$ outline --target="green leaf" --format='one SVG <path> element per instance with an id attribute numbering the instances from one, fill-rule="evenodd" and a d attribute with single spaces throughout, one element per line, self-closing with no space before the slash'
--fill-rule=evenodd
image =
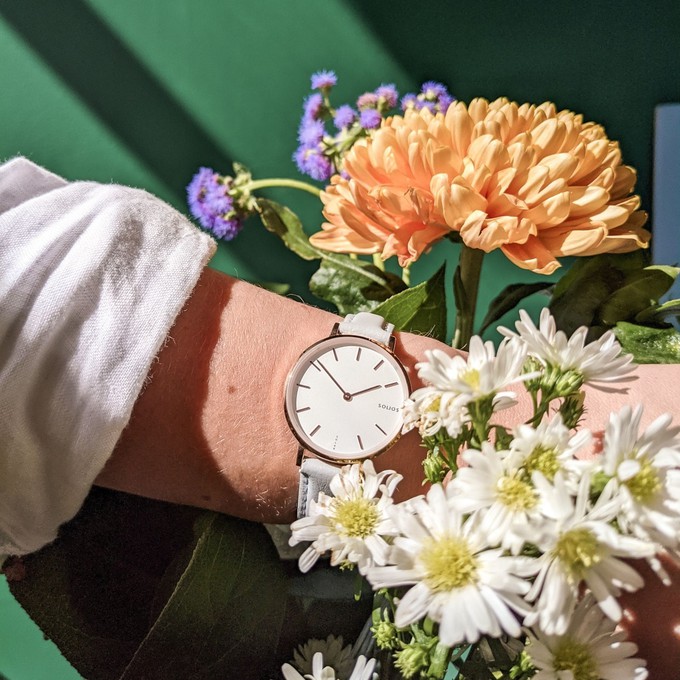
<path id="1" fill-rule="evenodd" d="M 427 281 L 405 290 L 391 297 L 377 307 L 372 311 L 381 315 L 388 321 L 394 324 L 396 329 L 423 334 L 445 341 L 447 331 L 446 310 L 445 266 L 445 264 Z"/>
<path id="2" fill-rule="evenodd" d="M 62 528 L 59 540 L 25 559 L 27 578 L 10 583 L 14 596 L 71 663 L 87 680 L 152 679 L 176 677 L 206 680 L 217 677 L 259 678 L 278 676 L 274 657 L 286 601 L 282 567 L 262 526 L 209 512 L 94 488 L 78 516 Z"/>
<path id="3" fill-rule="evenodd" d="M 593 273 L 604 268 L 622 273 L 641 269 L 649 264 L 649 255 L 640 249 L 629 254 L 621 255 L 604 254 L 591 257 L 578 258 L 556 284 L 553 296 L 557 300 L 565 294 L 571 294 L 572 289 L 581 287 L 584 281 L 591 277 Z"/>
<path id="4" fill-rule="evenodd" d="M 633 354 L 636 363 L 680 363 L 680 332 L 673 328 L 657 329 L 624 322 L 619 322 L 614 329 L 614 333 L 621 344 L 625 352 Z"/>
<path id="5" fill-rule="evenodd" d="M 625 273 L 610 255 L 579 260 L 555 286 L 553 297 L 549 307 L 559 329 L 570 335 L 581 326 L 593 327 L 599 325 L 598 311 L 601 305 L 625 280 Z"/>
<path id="6" fill-rule="evenodd" d="M 680 299 L 675 299 L 666 302 L 660 305 L 654 305 L 639 313 L 635 318 L 635 322 L 642 324 L 648 324 L 660 323 L 670 317 L 680 318 Z"/>
<path id="7" fill-rule="evenodd" d="M 308 238 L 303 229 L 302 224 L 298 216 L 287 207 L 270 200 L 259 197 L 256 201 L 257 209 L 263 224 L 268 230 L 281 238 L 286 246 L 302 258 L 306 260 L 321 259 L 326 253 L 311 245 Z"/>
<path id="8" fill-rule="evenodd" d="M 264 529 L 260 526 L 213 513 L 203 513 L 195 524 L 196 543 L 192 555 L 171 596 L 132 659 L 121 679 L 182 677 L 187 678 L 206 678 L 223 677 L 260 678 L 267 667 L 272 668 L 285 607 L 285 581 Z M 179 643 L 182 647 L 182 655 L 172 654 Z"/>
<path id="9" fill-rule="evenodd" d="M 290 288 L 290 284 L 277 282 L 257 282 L 253 285 L 257 285 L 262 288 L 271 292 L 273 292 L 279 295 L 285 295 L 289 292 Z"/>
<path id="10" fill-rule="evenodd" d="M 343 255 L 325 253 L 320 267 L 310 280 L 310 291 L 319 298 L 333 303 L 341 314 L 355 313 L 359 311 L 372 311 L 382 302 L 405 289 L 406 285 L 399 277 L 388 272 L 384 272 L 371 264 Z"/>
<path id="11" fill-rule="evenodd" d="M 672 286 L 680 270 L 678 268 L 660 265 L 654 265 L 627 274 L 624 284 L 610 295 L 602 304 L 598 312 L 599 318 L 607 325 L 613 325 L 620 321 L 633 319 L 637 314 L 655 304 Z"/>
<path id="12" fill-rule="evenodd" d="M 537 292 L 546 290 L 553 286 L 553 282 L 537 282 L 528 284 L 512 284 L 506 287 L 497 297 L 492 300 L 486 315 L 478 332 L 480 335 L 495 322 L 499 320 L 502 316 L 513 309 L 525 298 Z"/>

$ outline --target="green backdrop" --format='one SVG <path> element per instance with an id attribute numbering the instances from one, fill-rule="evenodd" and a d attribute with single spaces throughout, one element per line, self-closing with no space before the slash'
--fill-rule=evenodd
<path id="1" fill-rule="evenodd" d="M 192 0 L 0 0 L 0 160 L 20 153 L 71 179 L 111 181 L 147 188 L 184 211 L 184 187 L 199 164 L 227 172 L 233 159 L 246 163 L 258 177 L 295 174 L 291 160 L 302 99 L 308 93 L 309 73 L 324 67 L 338 72 L 337 101 L 349 100 L 382 82 L 395 82 L 403 93 L 429 78 L 444 81 L 458 98 L 507 96 L 515 100 L 539 102 L 549 99 L 604 124 L 611 138 L 620 139 L 625 161 L 638 168 L 643 206 L 651 205 L 651 151 L 653 108 L 657 103 L 680 100 L 680 4 L 677 0 L 570 2 L 480 0 L 476 2 L 383 0 L 286 0 Z M 0 592 L 0 671 L 12 680 L 59 680 L 78 677 L 14 606 L 3 582 Z M 289 254 L 272 235 L 252 223 L 232 245 L 221 247 L 212 264 L 228 273 L 252 280 L 293 281 L 293 292 L 310 300 L 305 286 L 313 267 Z M 509 283 L 518 280 L 517 272 L 500 257 L 491 257 L 485 266 L 482 305 Z M 319 210 L 312 196 L 271 193 L 298 210 L 311 231 L 318 227 Z M 423 276 L 438 263 L 433 261 L 414 273 Z M 524 273 L 522 282 L 537 278 Z"/>

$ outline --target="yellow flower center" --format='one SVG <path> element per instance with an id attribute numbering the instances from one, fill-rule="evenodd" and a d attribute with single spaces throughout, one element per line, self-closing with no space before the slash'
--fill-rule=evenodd
<path id="1" fill-rule="evenodd" d="M 571 580 L 576 582 L 581 580 L 585 573 L 602 559 L 601 549 L 596 537 L 591 531 L 585 528 L 581 528 L 568 531 L 562 534 L 556 544 L 553 553 L 567 572 Z"/>
<path id="2" fill-rule="evenodd" d="M 441 396 L 439 395 L 432 399 L 432 400 L 424 411 L 428 412 L 438 412 L 440 407 L 441 401 Z"/>
<path id="3" fill-rule="evenodd" d="M 554 448 L 549 448 L 539 444 L 532 451 L 526 459 L 524 463 L 524 467 L 529 476 L 535 471 L 541 472 L 549 481 L 553 481 L 556 473 L 560 470 L 561 466 L 557 456 L 557 450 Z"/>
<path id="4" fill-rule="evenodd" d="M 358 499 L 335 500 L 334 505 L 334 518 L 336 530 L 341 534 L 348 537 L 366 538 L 374 532 L 378 522 L 379 515 L 376 506 L 369 500 L 365 498 L 356 498 Z"/>
<path id="5" fill-rule="evenodd" d="M 431 539 L 423 548 L 419 557 L 426 571 L 425 582 L 433 591 L 448 591 L 469 585 L 477 581 L 477 561 L 465 540 L 455 537 L 448 537 L 439 540 Z"/>
<path id="6" fill-rule="evenodd" d="M 537 504 L 538 500 L 537 494 L 530 484 L 517 477 L 506 476 L 501 478 L 498 482 L 497 487 L 497 497 L 502 504 L 516 511 L 528 510 L 532 508 Z"/>
<path id="7" fill-rule="evenodd" d="M 480 385 L 480 374 L 478 369 L 470 368 L 460 374 L 460 379 L 469 386 L 473 389 L 479 389 Z"/>
<path id="8" fill-rule="evenodd" d="M 646 503 L 652 500 L 662 487 L 662 485 L 657 472 L 648 460 L 642 460 L 640 471 L 631 478 L 624 482 L 633 497 L 639 502 Z"/>
<path id="9" fill-rule="evenodd" d="M 565 638 L 558 643 L 553 655 L 553 671 L 571 671 L 574 680 L 599 680 L 600 676 L 597 662 L 594 658 L 589 647 L 585 644 L 570 638 Z"/>

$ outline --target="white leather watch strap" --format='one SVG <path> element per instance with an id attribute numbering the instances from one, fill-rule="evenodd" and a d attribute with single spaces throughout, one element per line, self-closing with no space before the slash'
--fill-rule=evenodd
<path id="1" fill-rule="evenodd" d="M 343 321 L 339 323 L 338 329 L 340 333 L 345 334 L 357 335 L 369 338 L 387 346 L 394 329 L 394 325 L 385 321 L 381 316 L 367 312 L 360 312 L 356 314 L 348 314 Z"/>
<path id="2" fill-rule="evenodd" d="M 298 498 L 298 518 L 305 517 L 308 515 L 310 504 L 312 500 L 317 500 L 320 492 L 332 495 L 330 491 L 330 483 L 333 477 L 339 472 L 339 468 L 316 458 L 304 458 L 301 464 L 300 471 L 300 482 Z"/>

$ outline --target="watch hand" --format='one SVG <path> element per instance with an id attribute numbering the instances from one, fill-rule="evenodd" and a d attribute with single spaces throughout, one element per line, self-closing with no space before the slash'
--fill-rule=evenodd
<path id="1" fill-rule="evenodd" d="M 347 393 L 328 370 L 321 362 L 321 361 L 317 359 L 317 362 L 319 365 L 331 379 L 336 386 L 340 389 L 344 396 L 346 396 L 350 393 Z"/>
<path id="2" fill-rule="evenodd" d="M 364 389 L 354 393 L 351 393 L 350 396 L 353 397 L 369 392 L 370 392 L 383 387 L 382 385 L 376 385 L 369 388 Z"/>

